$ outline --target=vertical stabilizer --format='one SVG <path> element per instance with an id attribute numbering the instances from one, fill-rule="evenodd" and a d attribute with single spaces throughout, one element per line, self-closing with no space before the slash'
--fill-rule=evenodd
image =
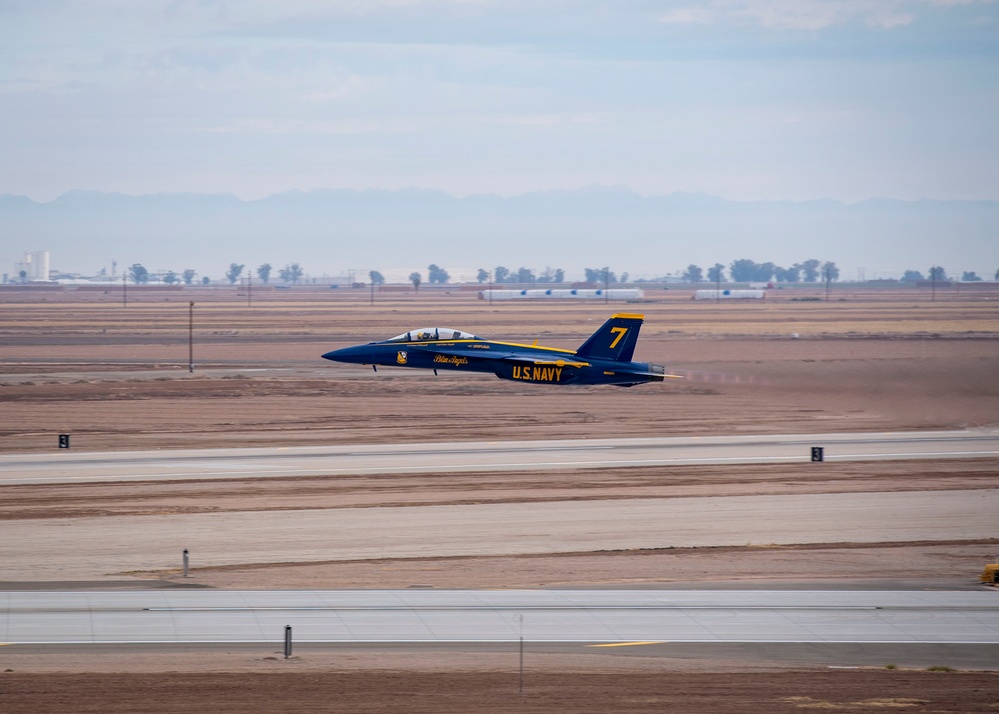
<path id="1" fill-rule="evenodd" d="M 631 362 L 637 342 L 640 328 L 644 320 L 644 316 L 637 314 L 615 314 L 576 351 L 576 356 L 607 360 Z"/>

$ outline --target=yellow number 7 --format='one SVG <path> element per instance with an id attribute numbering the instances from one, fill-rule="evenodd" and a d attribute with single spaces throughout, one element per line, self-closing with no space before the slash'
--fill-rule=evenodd
<path id="1" fill-rule="evenodd" d="M 619 327 L 611 328 L 610 332 L 617 335 L 613 340 L 610 346 L 611 349 L 615 348 L 620 341 L 624 336 L 628 330 L 628 328 Z"/>

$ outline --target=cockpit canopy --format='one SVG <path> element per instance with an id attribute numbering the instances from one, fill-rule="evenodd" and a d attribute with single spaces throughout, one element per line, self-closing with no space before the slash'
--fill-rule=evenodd
<path id="1" fill-rule="evenodd" d="M 434 340 L 441 340 L 445 341 L 458 340 L 477 340 L 481 339 L 470 333 L 465 332 L 448 328 L 431 327 L 429 328 L 421 328 L 407 332 L 387 340 L 389 342 L 410 342 Z"/>

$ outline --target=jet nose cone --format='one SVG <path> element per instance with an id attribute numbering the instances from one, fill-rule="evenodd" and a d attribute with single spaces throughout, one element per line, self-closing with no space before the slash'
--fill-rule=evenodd
<path id="1" fill-rule="evenodd" d="M 366 364 L 370 362 L 370 351 L 364 346 L 353 346 L 330 351 L 322 355 L 322 358 L 332 361 L 351 363 Z"/>

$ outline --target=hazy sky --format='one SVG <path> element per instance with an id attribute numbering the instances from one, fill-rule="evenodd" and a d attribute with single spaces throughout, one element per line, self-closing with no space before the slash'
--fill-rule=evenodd
<path id="1" fill-rule="evenodd" d="M 705 2 L 622 0 L 288 0 L 173 0 L 0 0 L 0 191 L 47 201 L 73 188 L 139 193 L 166 191 L 229 192 L 247 200 L 290 189 L 428 187 L 460 195 L 489 192 L 506 195 L 595 184 L 625 185 L 641 193 L 704 192 L 732 199 L 892 198 L 999 199 L 999 3 L 986 0 L 709 0 Z"/>

